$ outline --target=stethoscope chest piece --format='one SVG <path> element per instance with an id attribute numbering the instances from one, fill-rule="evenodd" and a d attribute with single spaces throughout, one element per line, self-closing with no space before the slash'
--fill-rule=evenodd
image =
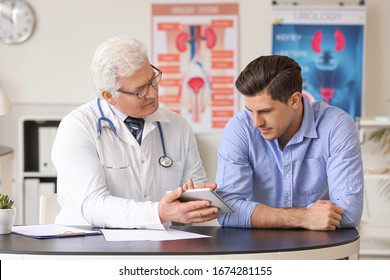
<path id="1" fill-rule="evenodd" d="M 166 168 L 171 167 L 173 163 L 172 159 L 168 156 L 162 156 L 159 158 L 159 162 L 161 166 Z"/>

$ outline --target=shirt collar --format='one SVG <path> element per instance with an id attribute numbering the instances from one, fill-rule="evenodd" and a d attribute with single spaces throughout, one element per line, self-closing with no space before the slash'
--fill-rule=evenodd
<path id="1" fill-rule="evenodd" d="M 317 138 L 318 136 L 316 128 L 315 118 L 313 108 L 310 102 L 304 97 L 303 98 L 303 104 L 304 112 L 301 126 L 294 137 L 298 142 L 302 141 L 304 137 L 309 138 Z"/>
<path id="2" fill-rule="evenodd" d="M 124 121 L 128 116 L 121 112 L 113 106 L 109 105 L 110 108 L 115 115 L 122 121 Z"/>
<path id="3" fill-rule="evenodd" d="M 145 121 L 150 122 L 158 122 L 156 121 L 163 122 L 169 122 L 169 118 L 164 113 L 164 109 L 160 107 L 159 108 L 156 112 L 155 112 L 152 114 L 146 117 L 145 116 Z"/>
<path id="4" fill-rule="evenodd" d="M 159 121 L 160 122 L 169 122 L 169 121 L 168 117 L 164 114 L 160 107 L 154 113 L 148 116 L 144 117 L 145 121 L 145 123 L 150 123 Z M 117 109 L 113 106 L 111 106 L 108 102 L 107 104 L 108 106 L 112 112 L 114 114 L 123 122 L 128 116 Z"/>

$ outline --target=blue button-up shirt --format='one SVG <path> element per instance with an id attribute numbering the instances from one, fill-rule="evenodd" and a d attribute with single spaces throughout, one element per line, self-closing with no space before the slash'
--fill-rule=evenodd
<path id="1" fill-rule="evenodd" d="M 222 141 L 218 151 L 217 192 L 236 209 L 234 213 L 221 215 L 219 219 L 221 225 L 226 226 L 251 228 L 251 216 L 258 203 L 278 208 L 309 207 L 319 199 L 329 200 L 344 209 L 340 227 L 355 227 L 359 225 L 363 209 L 363 171 L 360 145 L 356 126 L 352 118 L 342 110 L 322 102 L 315 102 L 311 104 L 304 98 L 304 115 L 302 125 L 283 150 L 279 148 L 278 140 L 268 141 L 263 138 L 259 130 L 255 128 L 249 112 L 244 110 L 236 114 L 225 127 Z"/>

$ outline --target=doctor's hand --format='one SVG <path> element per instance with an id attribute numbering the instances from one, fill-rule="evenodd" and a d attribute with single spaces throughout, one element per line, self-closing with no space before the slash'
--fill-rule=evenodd
<path id="1" fill-rule="evenodd" d="M 215 182 L 203 183 L 196 186 L 194 186 L 193 181 L 192 179 L 188 179 L 187 183 L 182 186 L 183 190 L 193 189 L 198 188 L 209 188 L 213 190 L 215 190 L 217 188 L 217 184 Z"/>
<path id="2" fill-rule="evenodd" d="M 204 200 L 185 202 L 181 202 L 178 200 L 184 191 L 184 187 L 180 187 L 168 193 L 160 200 L 158 207 L 158 211 L 160 219 L 162 223 L 170 221 L 174 222 L 185 223 L 183 224 L 192 223 L 197 223 L 209 221 L 219 217 L 220 216 L 218 207 L 211 207 L 211 202 Z"/>

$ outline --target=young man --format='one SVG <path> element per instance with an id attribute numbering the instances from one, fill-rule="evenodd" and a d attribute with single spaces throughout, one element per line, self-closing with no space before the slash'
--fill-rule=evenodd
<path id="1" fill-rule="evenodd" d="M 235 213 L 221 215 L 219 222 L 224 226 L 252 228 L 302 228 L 312 230 L 334 230 L 339 227 L 356 227 L 360 223 L 363 207 L 363 176 L 361 150 L 354 121 L 345 111 L 322 102 L 314 102 L 310 104 L 302 95 L 302 86 L 301 67 L 292 59 L 285 56 L 272 55 L 259 57 L 248 64 L 240 74 L 236 82 L 236 87 L 244 96 L 246 108 L 229 121 L 224 130 L 223 139 L 218 151 L 217 192 L 235 208 Z"/>
<path id="2" fill-rule="evenodd" d="M 178 200 L 184 189 L 194 188 L 193 182 L 201 187 L 217 188 L 215 183 L 206 183 L 206 175 L 202 165 L 194 135 L 190 126 L 182 117 L 163 108 L 159 107 L 158 86 L 163 73 L 149 62 L 145 45 L 139 41 L 128 37 L 115 37 L 100 45 L 95 53 L 91 68 L 92 78 L 99 97 L 71 112 L 61 121 L 52 151 L 52 159 L 58 173 L 57 190 L 61 210 L 55 223 L 71 225 L 87 224 L 98 227 L 125 228 L 162 228 L 165 223 L 170 222 L 191 223 L 208 221 L 219 217 L 218 209 L 210 206 L 209 201 L 197 201 L 182 203 Z"/>

